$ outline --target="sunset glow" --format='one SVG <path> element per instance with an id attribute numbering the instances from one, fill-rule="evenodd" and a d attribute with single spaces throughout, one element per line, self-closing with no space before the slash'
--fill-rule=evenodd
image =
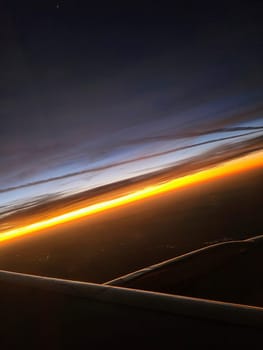
<path id="1" fill-rule="evenodd" d="M 0 242 L 6 241 L 23 236 L 57 225 L 68 222 L 113 208 L 115 208 L 159 194 L 196 184 L 198 184 L 213 179 L 242 172 L 254 168 L 263 166 L 263 152 L 261 151 L 251 155 L 223 163 L 217 166 L 213 167 L 197 172 L 181 177 L 170 180 L 164 183 L 154 184 L 127 194 L 121 195 L 119 197 L 106 200 L 56 216 L 24 226 L 4 231 L 0 233 Z"/>

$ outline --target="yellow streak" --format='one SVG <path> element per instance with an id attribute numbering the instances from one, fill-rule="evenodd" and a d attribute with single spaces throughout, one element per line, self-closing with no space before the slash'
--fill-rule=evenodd
<path id="1" fill-rule="evenodd" d="M 108 209 L 117 207 L 162 193 L 188 186 L 188 185 L 201 183 L 205 181 L 251 169 L 256 167 L 263 166 L 263 151 L 260 151 L 251 155 L 230 161 L 224 163 L 195 173 L 154 185 L 138 190 L 128 194 L 122 195 L 116 198 L 103 201 L 53 217 L 24 226 L 4 231 L 0 235 L 0 242 L 8 241 L 17 237 L 24 236 L 37 231 L 74 220 L 80 218 L 104 211 Z"/>

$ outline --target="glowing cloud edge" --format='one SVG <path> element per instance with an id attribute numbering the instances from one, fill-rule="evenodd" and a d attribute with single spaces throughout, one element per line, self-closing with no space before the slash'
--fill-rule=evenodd
<path id="1" fill-rule="evenodd" d="M 122 195 L 118 197 L 100 202 L 56 216 L 27 225 L 0 232 L 0 242 L 8 241 L 15 238 L 31 234 L 38 231 L 88 216 L 105 211 L 112 208 L 116 208 L 126 204 L 138 201 L 152 196 L 203 182 L 217 178 L 237 173 L 254 168 L 263 166 L 263 151 L 259 151 L 247 156 L 226 162 L 210 168 L 206 169 L 181 177 L 170 180 L 164 183 L 160 183 L 146 187 L 128 194 Z"/>

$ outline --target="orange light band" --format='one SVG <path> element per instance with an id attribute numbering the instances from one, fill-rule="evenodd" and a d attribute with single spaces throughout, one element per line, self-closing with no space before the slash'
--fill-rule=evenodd
<path id="1" fill-rule="evenodd" d="M 12 239 L 30 234 L 34 232 L 72 221 L 86 216 L 105 211 L 109 209 L 119 207 L 132 202 L 138 201 L 142 199 L 151 197 L 158 194 L 185 187 L 192 184 L 196 184 L 220 177 L 237 173 L 258 167 L 263 166 L 263 151 L 261 151 L 244 157 L 226 162 L 216 166 L 188 175 L 170 180 L 165 183 L 158 184 L 149 186 L 140 190 L 111 199 L 100 202 L 53 217 L 20 227 L 0 232 L 0 242 L 8 241 Z"/>

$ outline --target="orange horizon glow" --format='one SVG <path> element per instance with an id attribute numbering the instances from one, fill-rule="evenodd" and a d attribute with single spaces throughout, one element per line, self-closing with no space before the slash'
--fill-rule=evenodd
<path id="1" fill-rule="evenodd" d="M 69 212 L 30 224 L 23 226 L 0 232 L 0 242 L 8 241 L 15 238 L 31 234 L 38 231 L 65 223 L 111 209 L 119 207 L 129 203 L 135 202 L 159 194 L 164 193 L 181 188 L 200 183 L 217 178 L 239 173 L 254 168 L 263 166 L 263 150 L 244 157 L 233 160 L 187 175 L 170 180 L 164 183 L 152 185 L 136 191 L 114 198 L 86 206 L 82 208 L 73 210 Z"/>

